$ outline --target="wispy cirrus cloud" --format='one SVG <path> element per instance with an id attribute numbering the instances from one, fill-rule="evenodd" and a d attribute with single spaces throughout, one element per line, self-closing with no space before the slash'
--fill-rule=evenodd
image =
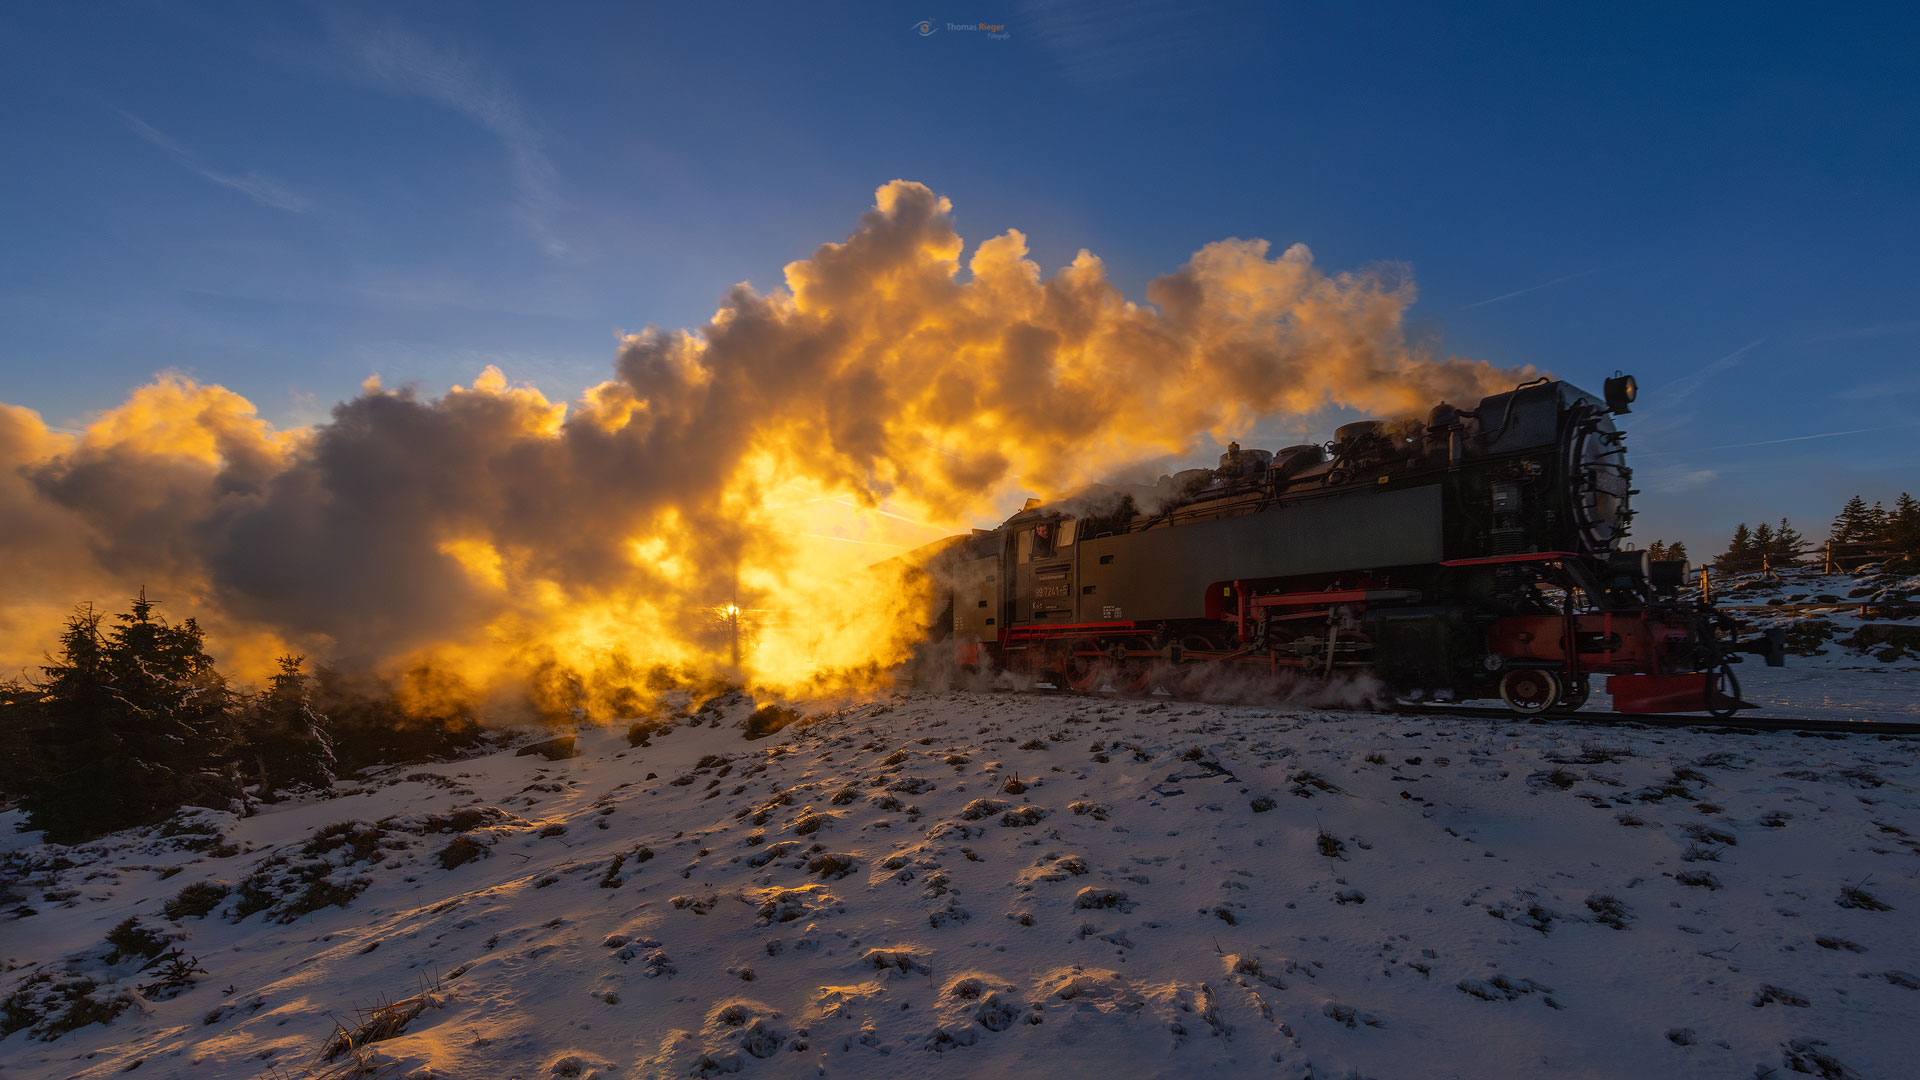
<path id="1" fill-rule="evenodd" d="M 1848 401 L 1870 400 L 1905 396 L 1920 392 L 1920 372 L 1908 372 L 1889 377 L 1871 380 L 1847 387 L 1833 393 L 1833 399 Z"/>
<path id="2" fill-rule="evenodd" d="M 1727 450 L 1741 450 L 1762 447 L 1838 438 L 1889 431 L 1909 429 L 1920 426 L 1920 422 L 1904 424 L 1882 425 L 1742 442 L 1689 448 L 1684 451 L 1658 451 L 1635 453 L 1636 460 L 1670 457 L 1683 452 L 1690 455 Z M 1670 491 L 1679 489 L 1658 486 L 1656 480 L 1654 490 Z M 1675 467 L 1658 467 L 1664 470 Z M 1683 475 L 1682 471 L 1673 475 Z"/>
<path id="3" fill-rule="evenodd" d="M 1130 79 L 1160 71 L 1180 72 L 1204 56 L 1208 42 L 1207 5 L 1140 0 L 1025 0 L 1014 28 L 1019 34 L 1031 33 L 1051 51 L 1069 81 L 1088 87 Z"/>
<path id="4" fill-rule="evenodd" d="M 558 175 L 544 148 L 544 140 L 512 86 L 479 59 L 442 48 L 396 26 L 389 25 L 355 36 L 350 44 L 365 73 L 390 92 L 424 98 L 462 114 L 498 139 L 506 152 L 510 173 L 519 195 L 518 208 L 522 222 L 543 250 L 554 257 L 566 254 L 569 246 L 558 236 L 552 221 L 562 207 Z"/>
<path id="5" fill-rule="evenodd" d="M 1746 354 L 1764 343 L 1765 339 L 1761 337 L 1711 362 L 1698 370 L 1669 383 L 1659 391 L 1658 401 L 1664 408 L 1676 405 L 1702 386 L 1711 378 L 1738 365 Z"/>
<path id="6" fill-rule="evenodd" d="M 1719 473 L 1711 469 L 1689 469 L 1682 467 L 1658 467 L 1648 471 L 1643 482 L 1648 490 L 1663 494 L 1676 494 L 1705 487 L 1718 478 Z"/>
<path id="7" fill-rule="evenodd" d="M 1811 337 L 1805 340 L 1809 344 L 1844 340 L 1863 339 L 1914 334 L 1920 334 L 1920 321 L 1907 321 L 1905 322 L 1889 322 L 1837 330 Z"/>
<path id="8" fill-rule="evenodd" d="M 180 166 L 215 184 L 238 192 L 264 206 L 294 213 L 307 213 L 315 205 L 311 199 L 267 177 L 251 172 L 237 175 L 223 172 L 212 167 L 197 153 L 131 113 L 121 110 L 119 114 L 133 133 L 162 150 Z"/>
<path id="9" fill-rule="evenodd" d="M 1553 287 L 1564 283 L 1628 265 L 1624 262 L 1594 267 L 1562 276 L 1544 282 L 1464 305 L 1461 310 L 1467 310 L 1494 304 Z"/>

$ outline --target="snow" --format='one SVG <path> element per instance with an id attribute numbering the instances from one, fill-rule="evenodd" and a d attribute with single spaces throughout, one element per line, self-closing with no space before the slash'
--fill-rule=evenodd
<path id="1" fill-rule="evenodd" d="M 1744 698 L 1762 706 L 1763 715 L 1845 720 L 1920 720 L 1920 657 L 1905 649 L 1906 655 L 1880 660 L 1869 652 L 1840 646 L 1867 624 L 1906 624 L 1920 611 L 1913 602 L 1920 594 L 1920 578 L 1881 573 L 1876 567 L 1866 567 L 1858 577 L 1821 575 L 1809 570 L 1787 570 L 1773 580 L 1750 577 L 1735 579 L 1735 591 L 1721 598 L 1724 605 L 1742 605 L 1738 613 L 1760 629 L 1830 625 L 1832 639 L 1818 644 L 1816 652 L 1788 656 L 1786 667 L 1768 668 L 1753 659 L 1735 668 Z M 1779 611 L 1769 611 L 1768 604 L 1782 605 Z"/>
<path id="2" fill-rule="evenodd" d="M 84 974 L 131 1003 L 118 1018 L 42 1042 L 24 1029 L 0 1042 L 0 1075 L 9 1079 L 117 1076 L 301 1076 L 340 1022 L 354 1028 L 357 1010 L 425 994 L 404 1030 L 362 1052 L 386 1076 L 508 1077 L 1077 1075 L 1188 1076 L 1241 1067 L 1280 1077 L 1729 1076 L 1841 1066 L 1863 1076 L 1899 1076 L 1920 1046 L 1920 813 L 1913 768 L 1920 739 L 1748 734 L 1417 717 L 1062 695 L 950 692 L 812 707 L 810 721 L 749 742 L 744 700 L 709 708 L 631 748 L 621 729 L 583 729 L 570 760 L 497 752 L 344 781 L 331 798 L 263 807 L 255 816 L 195 815 L 218 835 L 122 833 L 76 850 L 46 846 L 0 815 L 0 844 L 26 895 L 0 923 L 1 995 L 46 970 Z M 106 931 L 130 916 L 175 937 L 206 972 L 170 1000 L 134 992 L 153 977 L 104 960 Z M 1780 681 L 1779 693 L 1912 703 L 1917 680 L 1897 669 Z M 266 908 L 234 922 L 238 891 L 203 918 L 161 914 L 185 885 L 248 879 Z M 300 912 L 316 880 L 350 901 Z M 451 844 L 486 854 L 442 868 Z M 1866 896 L 1892 910 L 1842 905 Z"/>

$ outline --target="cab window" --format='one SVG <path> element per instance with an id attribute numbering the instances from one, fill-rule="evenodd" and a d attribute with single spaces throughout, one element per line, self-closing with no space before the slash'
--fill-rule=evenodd
<path id="1" fill-rule="evenodd" d="M 1074 542 L 1076 531 L 1074 520 L 1041 522 L 1019 531 L 1017 535 L 1017 561 L 1022 563 L 1054 557 Z"/>

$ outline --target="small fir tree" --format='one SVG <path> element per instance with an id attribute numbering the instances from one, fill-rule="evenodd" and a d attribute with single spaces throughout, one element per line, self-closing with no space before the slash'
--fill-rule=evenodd
<path id="1" fill-rule="evenodd" d="M 1649 559 L 1656 562 L 1667 561 L 1676 561 L 1684 563 L 1688 561 L 1688 557 L 1684 542 L 1680 541 L 1667 542 L 1662 540 L 1656 540 L 1647 549 Z"/>
<path id="2" fill-rule="evenodd" d="M 1869 541 L 1874 530 L 1873 513 L 1860 495 L 1855 495 L 1848 500 L 1830 527 L 1830 540 L 1839 544 Z"/>
<path id="3" fill-rule="evenodd" d="M 104 616 L 86 604 L 69 617 L 61 635 L 59 653 L 43 670 L 44 680 L 35 687 L 37 698 L 20 713 L 28 754 L 19 788 L 27 828 L 40 828 L 55 842 L 75 842 L 108 830 L 131 816 L 129 790 L 118 782 L 131 766 L 122 767 L 124 748 L 112 715 L 120 711 L 109 669 L 105 637 L 99 628 Z"/>
<path id="4" fill-rule="evenodd" d="M 307 789 L 325 789 L 333 783 L 335 759 L 332 742 L 325 731 L 326 719 L 313 708 L 308 678 L 301 669 L 304 657 L 284 656 L 279 659 L 280 672 L 273 676 L 267 689 L 252 699 L 242 720 L 242 740 L 237 752 L 245 773 L 258 779 L 261 798 L 273 802 L 279 792 Z"/>
<path id="5" fill-rule="evenodd" d="M 19 681 L 0 681 L 0 799 L 19 792 L 33 772 L 33 759 L 30 753 L 41 722 L 41 695 L 36 688 Z"/>
<path id="6" fill-rule="evenodd" d="M 1902 491 L 1891 513 L 1887 515 L 1885 542 L 1894 552 L 1907 560 L 1920 556 L 1920 502 L 1907 493 Z"/>
<path id="7" fill-rule="evenodd" d="M 1772 565 L 1776 567 L 1790 566 L 1798 562 L 1808 549 L 1808 545 L 1803 536 L 1792 527 L 1788 519 L 1783 517 L 1774 531 L 1768 553 Z"/>
<path id="8" fill-rule="evenodd" d="M 1738 525 L 1726 551 L 1714 559 L 1714 568 L 1724 572 L 1739 572 L 1757 567 L 1759 561 L 1755 534 L 1744 521 Z"/>

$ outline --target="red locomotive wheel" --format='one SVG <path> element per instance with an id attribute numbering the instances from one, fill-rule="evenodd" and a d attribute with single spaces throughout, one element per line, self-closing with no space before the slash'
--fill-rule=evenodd
<path id="1" fill-rule="evenodd" d="M 1162 690 L 1165 673 L 1160 664 L 1138 655 L 1150 651 L 1151 645 L 1143 640 L 1136 639 L 1126 642 L 1126 648 L 1137 655 L 1123 661 L 1113 675 L 1113 684 L 1123 697 L 1150 697 Z"/>
<path id="2" fill-rule="evenodd" d="M 1582 673 L 1564 680 L 1559 698 L 1552 707 L 1552 711 L 1556 713 L 1576 711 L 1586 704 L 1591 695 L 1591 679 Z"/>
<path id="3" fill-rule="evenodd" d="M 1063 666 L 1064 674 L 1068 685 L 1074 692 L 1085 693 L 1099 691 L 1106 680 L 1106 666 L 1097 655 L 1089 655 L 1097 652 L 1097 644 L 1090 640 L 1080 640 L 1069 646 L 1071 654 Z"/>
<path id="4" fill-rule="evenodd" d="M 1511 710 L 1524 715 L 1537 715 L 1547 711 L 1561 700 L 1562 682 L 1554 672 L 1535 669 L 1513 669 L 1504 674 L 1499 685 L 1499 692 L 1503 701 Z"/>
<path id="5" fill-rule="evenodd" d="M 1129 697 L 1151 696 L 1153 689 L 1146 664 L 1138 660 L 1127 660 L 1112 672 L 1112 684 L 1119 694 Z"/>

